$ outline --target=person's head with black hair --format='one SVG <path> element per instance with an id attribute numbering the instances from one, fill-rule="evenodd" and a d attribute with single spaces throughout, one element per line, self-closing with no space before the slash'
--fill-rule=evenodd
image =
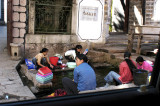
<path id="1" fill-rule="evenodd" d="M 125 52 L 124 55 L 124 59 L 130 59 L 131 57 L 131 53 L 129 52 Z"/>
<path id="2" fill-rule="evenodd" d="M 130 70 L 133 75 L 133 69 L 136 69 L 136 67 L 131 60 L 131 53 L 129 52 L 125 52 L 124 54 L 124 58 L 129 67 Z"/>
<path id="3" fill-rule="evenodd" d="M 82 46 L 80 45 L 76 45 L 76 47 L 72 49 L 75 50 L 76 54 L 76 55 L 80 54 L 82 50 Z"/>
<path id="4" fill-rule="evenodd" d="M 144 61 L 143 57 L 139 56 L 136 58 L 136 62 L 140 65 L 142 65 L 145 60 Z"/>
<path id="5" fill-rule="evenodd" d="M 78 66 L 83 63 L 88 61 L 88 60 L 87 56 L 83 54 L 80 54 L 76 56 L 76 62 L 77 66 Z"/>
<path id="6" fill-rule="evenodd" d="M 47 55 L 49 50 L 46 48 L 44 48 L 39 52 L 42 53 L 45 55 Z"/>

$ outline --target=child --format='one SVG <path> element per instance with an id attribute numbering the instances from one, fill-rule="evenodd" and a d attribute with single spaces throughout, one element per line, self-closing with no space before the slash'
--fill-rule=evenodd
<path id="1" fill-rule="evenodd" d="M 47 66 L 52 69 L 54 68 L 52 64 L 50 62 L 47 56 L 49 50 L 47 48 L 43 48 L 40 52 L 40 53 L 37 54 L 32 60 L 32 61 L 35 65 L 35 67 L 36 65 L 38 69 L 42 67 L 46 67 Z"/>
<path id="2" fill-rule="evenodd" d="M 81 54 L 82 48 L 82 46 L 80 45 L 76 45 L 76 47 L 70 50 L 66 51 L 64 56 L 65 56 L 66 59 L 70 62 L 75 62 L 75 59 L 77 55 Z"/>

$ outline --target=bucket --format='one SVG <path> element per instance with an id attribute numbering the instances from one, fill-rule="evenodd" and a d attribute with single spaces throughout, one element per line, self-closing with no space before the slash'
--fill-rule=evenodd
<path id="1" fill-rule="evenodd" d="M 57 57 L 50 57 L 50 61 L 52 65 L 53 64 L 54 66 L 58 66 L 57 65 L 59 58 Z"/>
<path id="2" fill-rule="evenodd" d="M 136 85 L 146 85 L 147 83 L 148 71 L 141 69 L 135 69 L 133 72 L 133 76 L 135 86 Z"/>
<path id="3" fill-rule="evenodd" d="M 74 62 L 67 62 L 68 69 L 69 68 L 75 68 L 76 67 L 76 63 Z"/>

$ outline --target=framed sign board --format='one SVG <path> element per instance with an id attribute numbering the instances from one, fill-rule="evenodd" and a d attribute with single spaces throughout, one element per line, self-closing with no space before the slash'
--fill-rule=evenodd
<path id="1" fill-rule="evenodd" d="M 103 15 L 103 2 L 102 4 L 100 0 L 80 0 L 79 4 L 78 19 L 78 34 L 82 40 L 97 40 L 101 37 L 102 31 Z"/>

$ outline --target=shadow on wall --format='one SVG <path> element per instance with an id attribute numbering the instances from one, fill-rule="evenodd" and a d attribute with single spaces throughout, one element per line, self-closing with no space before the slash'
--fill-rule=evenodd
<path id="1" fill-rule="evenodd" d="M 115 8 L 114 14 L 115 14 L 117 22 L 113 22 L 113 25 L 116 31 L 116 32 L 120 32 L 123 31 L 124 27 L 125 18 L 123 14 L 121 13 L 120 12 L 118 9 L 119 8 Z"/>

